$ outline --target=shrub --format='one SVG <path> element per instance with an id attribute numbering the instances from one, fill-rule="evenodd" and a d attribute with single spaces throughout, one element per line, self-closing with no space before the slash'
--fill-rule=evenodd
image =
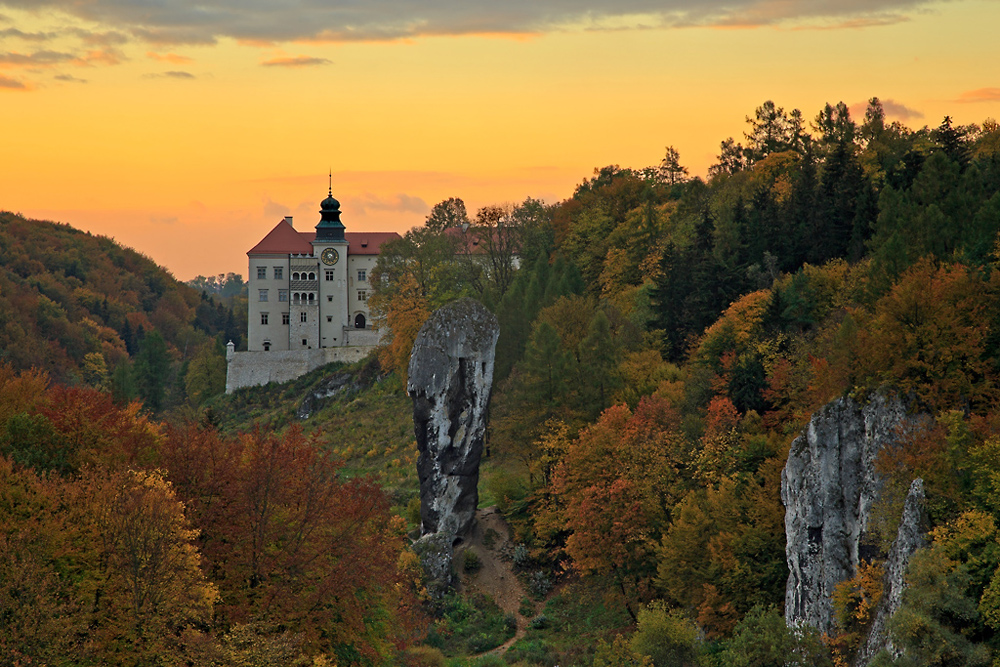
<path id="1" fill-rule="evenodd" d="M 482 563 L 477 553 L 471 550 L 466 550 L 463 554 L 463 570 L 468 573 L 473 573 L 477 571 L 482 567 Z"/>

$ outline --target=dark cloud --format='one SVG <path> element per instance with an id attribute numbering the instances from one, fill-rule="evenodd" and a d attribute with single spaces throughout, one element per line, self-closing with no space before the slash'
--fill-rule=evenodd
<path id="1" fill-rule="evenodd" d="M 987 102 L 995 102 L 1000 101 L 1000 88 L 994 87 L 986 87 L 964 92 L 959 95 L 958 102 L 968 103 Z"/>
<path id="2" fill-rule="evenodd" d="M 430 35 L 529 33 L 561 29 L 571 25 L 586 28 L 658 27 L 704 25 L 760 26 L 791 22 L 848 27 L 885 24 L 909 9 L 931 5 L 930 0 L 626 0 L 508 0 L 502 4 L 489 0 L 370 0 L 360 3 L 341 0 L 176 0 L 169 2 L 143 2 L 136 0 L 2 0 L 5 6 L 34 10 L 44 8 L 57 9 L 158 44 L 210 43 L 221 37 L 260 42 L 299 40 L 350 41 L 363 40 L 389 40 Z"/>
<path id="3" fill-rule="evenodd" d="M 28 88 L 26 84 L 18 80 L 0 75 L 0 89 L 17 90 L 27 90 Z"/>
<path id="4" fill-rule="evenodd" d="M 76 77 L 69 75 L 57 75 L 53 78 L 60 81 L 76 83 L 88 83 L 88 80 Z"/>
<path id="5" fill-rule="evenodd" d="M 261 62 L 261 65 L 266 66 L 297 67 L 301 67 L 332 64 L 330 60 L 323 58 L 303 56 L 297 56 L 293 57 L 281 57 L 275 58 Z"/>

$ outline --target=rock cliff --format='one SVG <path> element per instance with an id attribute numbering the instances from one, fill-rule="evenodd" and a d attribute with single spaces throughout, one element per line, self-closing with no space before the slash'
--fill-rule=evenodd
<path id="1" fill-rule="evenodd" d="M 875 470 L 875 458 L 882 448 L 890 445 L 908 429 L 916 425 L 917 418 L 908 416 L 900 400 L 878 394 L 863 408 L 850 398 L 838 399 L 814 414 L 804 433 L 793 441 L 782 477 L 781 497 L 786 509 L 786 554 L 789 572 L 786 588 L 785 617 L 789 625 L 809 625 L 824 633 L 835 634 L 832 598 L 835 586 L 856 573 L 872 508 L 879 496 L 882 484 Z"/>
<path id="2" fill-rule="evenodd" d="M 421 328 L 415 341 L 409 365 L 407 391 L 414 403 L 414 425 L 419 454 L 417 463 L 421 500 L 421 534 L 425 536 L 440 533 L 461 537 L 472 527 L 478 502 L 477 484 L 494 366 L 494 351 L 499 332 L 496 317 L 473 299 L 461 299 L 437 310 Z"/>

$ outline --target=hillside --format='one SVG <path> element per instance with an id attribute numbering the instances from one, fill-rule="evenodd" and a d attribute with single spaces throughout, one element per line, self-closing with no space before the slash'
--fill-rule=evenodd
<path id="1" fill-rule="evenodd" d="M 284 385 L 247 388 L 226 396 L 210 390 L 222 350 L 199 322 L 209 305 L 167 280 L 158 295 L 152 265 L 139 258 L 112 289 L 133 290 L 138 315 L 124 308 L 119 328 L 146 334 L 132 356 L 110 314 L 115 298 L 77 298 L 95 290 L 61 254 L 22 246 L 59 269 L 43 280 L 8 271 L 36 332 L 61 352 L 60 332 L 103 326 L 125 372 L 105 385 L 120 396 L 128 380 L 174 372 L 160 421 L 98 389 L 54 383 L 36 371 L 0 369 L 0 545 L 14 556 L 0 565 L 0 582 L 15 582 L 17 595 L 0 596 L 0 617 L 16 619 L 0 646 L 40 663 L 135 663 L 133 653 L 195 664 L 304 664 L 520 667 L 648 665 L 852 665 L 879 609 L 907 488 L 923 479 L 924 546 L 911 558 L 906 588 L 886 628 L 903 656 L 877 655 L 876 665 L 991 665 L 1000 649 L 1000 125 L 909 127 L 889 122 L 875 98 L 857 123 L 843 104 L 825 106 L 807 128 L 801 113 L 765 103 L 749 116 L 745 142 L 726 139 L 708 179 L 690 178 L 672 147 L 658 166 L 598 168 L 565 202 L 486 206 L 470 218 L 454 197 L 434 207 L 425 225 L 386 245 L 372 274 L 371 306 L 389 337 L 376 356 L 350 366 L 330 365 Z M 412 339 L 432 310 L 463 295 L 478 298 L 496 314 L 501 327 L 480 490 L 481 528 L 459 551 L 462 592 L 430 600 L 409 544 L 418 508 L 410 403 L 403 389 Z M 814 415 L 888 395 L 911 419 L 870 456 L 872 503 L 847 578 L 829 583 L 827 632 L 786 628 L 784 606 L 788 567 L 782 478 L 793 442 Z M 138 577 L 124 565 L 135 553 L 126 526 L 169 525 L 160 540 L 181 557 L 170 579 Z M 7 216 L 5 224 L 28 239 L 35 228 L 84 244 L 79 233 Z M 824 534 L 810 523 L 798 550 L 820 549 Z M 82 378 L 100 345 L 77 352 Z M 140 590 L 154 591 L 163 604 L 146 604 Z M 154 406 L 149 383 L 134 392 Z"/>
<path id="2" fill-rule="evenodd" d="M 0 360 L 17 369 L 41 368 L 58 381 L 112 389 L 124 397 L 142 396 L 155 409 L 185 402 L 184 365 L 196 358 L 217 337 L 239 343 L 246 322 L 237 321 L 233 311 L 204 298 L 201 293 L 183 284 L 146 257 L 105 237 L 85 233 L 63 224 L 27 219 L 6 211 L 0 214 Z"/>

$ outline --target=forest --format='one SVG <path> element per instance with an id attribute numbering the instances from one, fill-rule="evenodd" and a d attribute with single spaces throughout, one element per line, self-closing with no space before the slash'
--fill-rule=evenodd
<path id="1" fill-rule="evenodd" d="M 0 213 L 0 342 L 0 553 L 0 651 L 8 664 L 325 665 L 851 665 L 882 592 L 882 571 L 906 489 L 915 477 L 925 480 L 929 543 L 910 563 L 902 606 L 889 623 L 900 656 L 877 655 L 877 665 L 991 665 L 1000 655 L 1000 418 L 1000 126 L 994 121 L 913 129 L 889 120 L 875 97 L 857 120 L 843 103 L 827 105 L 811 120 L 766 101 L 748 117 L 744 137 L 725 139 L 707 178 L 690 177 L 675 148 L 650 168 L 599 167 L 565 201 L 491 204 L 470 215 L 458 196 L 435 205 L 425 223 L 383 248 L 372 279 L 371 307 L 386 338 L 376 357 L 337 372 L 351 375 L 353 389 L 304 420 L 296 414 L 304 394 L 327 370 L 285 385 L 222 394 L 223 343 L 245 331 L 236 275 L 179 284 L 138 254 L 66 227 Z M 480 504 L 497 508 L 511 528 L 516 569 L 542 610 L 504 655 L 484 653 L 509 638 L 511 621 L 478 597 L 428 598 L 408 537 L 414 528 L 415 454 L 404 380 L 410 351 L 419 327 L 435 309 L 462 296 L 476 297 L 498 316 L 500 329 Z M 791 443 L 818 409 L 842 395 L 863 402 L 878 392 L 899 395 L 910 412 L 928 415 L 924 428 L 878 457 L 885 487 L 862 568 L 832 596 L 838 632 L 824 635 L 784 625 L 785 533 L 779 481 Z"/>

